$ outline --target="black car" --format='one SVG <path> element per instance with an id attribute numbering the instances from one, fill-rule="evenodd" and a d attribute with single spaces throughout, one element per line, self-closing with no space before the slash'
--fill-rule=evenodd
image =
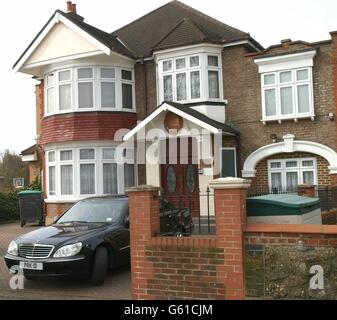
<path id="1" fill-rule="evenodd" d="M 102 285 L 108 269 L 115 268 L 130 263 L 130 246 L 128 197 L 100 197 L 81 200 L 62 215 L 52 226 L 44 227 L 21 236 L 10 243 L 5 259 L 7 266 L 11 271 L 12 266 L 19 265 L 24 271 L 25 278 L 33 280 L 38 277 L 63 276 L 87 277 L 93 285 Z M 191 235 L 193 228 L 192 219 L 188 209 L 179 210 L 162 198 L 160 202 L 162 235 L 171 236 Z"/>

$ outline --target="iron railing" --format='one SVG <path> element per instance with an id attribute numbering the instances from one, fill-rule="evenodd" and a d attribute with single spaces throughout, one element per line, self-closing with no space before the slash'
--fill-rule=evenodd
<path id="1" fill-rule="evenodd" d="M 191 235 L 211 235 L 215 234 L 215 227 L 214 204 L 214 195 L 208 187 L 205 192 L 196 192 L 192 194 L 169 194 L 161 193 L 161 197 L 165 199 L 176 208 L 179 212 L 183 212 L 188 210 L 192 219 L 193 225 L 193 231 Z"/>
<path id="2" fill-rule="evenodd" d="M 247 197 L 253 197 L 266 195 L 273 194 L 284 194 L 303 195 L 301 190 L 300 192 L 297 188 L 293 188 L 281 189 L 277 188 L 259 187 L 249 187 L 247 191 Z"/>

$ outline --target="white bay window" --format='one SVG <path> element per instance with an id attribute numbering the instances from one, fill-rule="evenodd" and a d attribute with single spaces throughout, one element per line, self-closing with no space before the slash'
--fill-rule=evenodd
<path id="1" fill-rule="evenodd" d="M 222 101 L 223 99 L 222 87 L 221 62 L 220 54 L 213 54 L 199 53 L 201 54 L 190 55 L 174 58 L 160 60 L 158 63 L 159 83 L 159 102 L 168 101 L 173 101 L 183 103 L 202 101 Z"/>
<path id="2" fill-rule="evenodd" d="M 128 111 L 135 112 L 135 93 L 134 70 L 120 67 L 111 67 L 105 66 L 103 67 L 79 67 L 53 71 L 45 76 L 45 115 L 81 111 Z"/>
<path id="3" fill-rule="evenodd" d="M 47 151 L 46 163 L 47 165 L 47 177 L 48 197 L 51 199 L 76 199 L 89 196 L 115 194 L 125 194 L 125 188 L 133 186 L 137 183 L 136 174 L 137 167 L 132 163 L 129 163 L 134 156 L 134 150 L 130 149 L 124 150 L 126 162 L 120 164 L 117 160 L 116 147 L 77 147 L 69 149 L 58 149 Z"/>

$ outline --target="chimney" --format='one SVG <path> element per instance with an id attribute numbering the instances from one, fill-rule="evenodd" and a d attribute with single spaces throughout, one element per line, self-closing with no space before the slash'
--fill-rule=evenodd
<path id="1" fill-rule="evenodd" d="M 287 47 L 291 44 L 292 40 L 290 39 L 285 39 L 281 40 L 281 42 L 282 46 Z"/>
<path id="2" fill-rule="evenodd" d="M 67 1 L 67 13 L 75 13 L 76 15 L 77 11 L 76 8 L 76 4 L 73 4 L 72 1 Z"/>

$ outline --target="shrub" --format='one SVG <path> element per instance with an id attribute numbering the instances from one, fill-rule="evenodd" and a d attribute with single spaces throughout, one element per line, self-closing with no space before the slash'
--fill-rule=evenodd
<path id="1" fill-rule="evenodd" d="M 20 218 L 20 214 L 19 201 L 18 194 L 20 191 L 29 190 L 41 190 L 41 184 L 39 180 L 38 179 L 35 181 L 30 185 L 22 189 L 12 192 L 6 194 L 4 193 L 0 193 L 0 221 L 4 221 L 17 220 Z"/>
<path id="2" fill-rule="evenodd" d="M 17 192 L 13 192 L 8 194 L 4 194 L 0 193 L 0 221 L 17 220 L 18 220 L 20 215 L 19 212 L 19 202 L 17 194 Z"/>

